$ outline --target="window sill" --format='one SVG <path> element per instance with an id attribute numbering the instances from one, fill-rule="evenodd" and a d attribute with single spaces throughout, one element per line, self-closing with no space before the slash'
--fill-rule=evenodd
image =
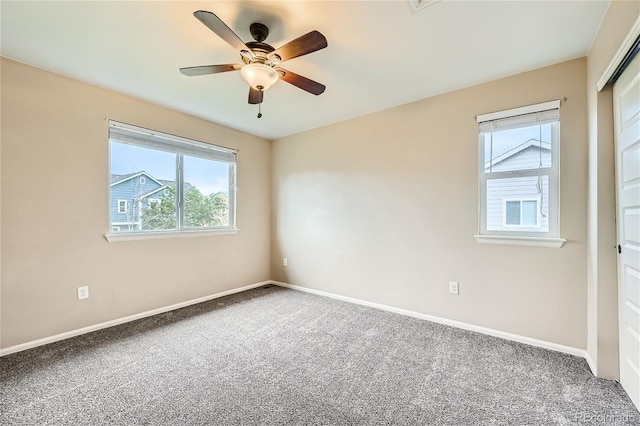
<path id="1" fill-rule="evenodd" d="M 507 236 L 485 235 L 474 235 L 478 243 L 489 244 L 512 245 L 528 246 L 541 247 L 558 248 L 562 247 L 566 240 L 561 238 L 524 237 L 522 236 Z"/>
<path id="2" fill-rule="evenodd" d="M 232 235 L 238 233 L 238 229 L 223 229 L 219 230 L 204 230 L 182 231 L 149 232 L 133 232 L 111 233 L 103 235 L 108 242 L 115 242 L 139 240 L 166 239 L 176 238 L 195 237 L 218 235 Z"/>

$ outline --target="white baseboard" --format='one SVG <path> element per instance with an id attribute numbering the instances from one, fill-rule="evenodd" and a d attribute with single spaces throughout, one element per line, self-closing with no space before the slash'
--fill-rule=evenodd
<path id="1" fill-rule="evenodd" d="M 590 355 L 584 350 L 488 328 L 453 320 L 363 300 L 281 282 L 270 280 L 241 287 L 163 307 L 124 317 L 70 331 L 9 347 L 0 349 L 0 357 L 69 338 L 125 323 L 196 304 L 270 284 L 357 304 L 400 314 L 454 327 L 522 343 L 585 358 L 593 374 L 597 377 L 597 367 Z"/>
<path id="2" fill-rule="evenodd" d="M 466 330 L 480 333 L 538 347 L 585 358 L 595 376 L 596 374 L 595 365 L 585 350 L 541 340 L 502 331 L 479 326 L 463 322 L 430 315 L 386 305 L 345 296 L 276 281 L 271 281 L 272 284 L 296 290 L 310 293 L 339 300 L 383 310 L 421 319 Z"/>
<path id="3" fill-rule="evenodd" d="M 0 349 L 0 357 L 6 355 L 22 351 L 69 338 L 125 323 L 189 306 L 233 294 L 248 290 L 272 283 L 272 281 L 266 281 L 257 283 L 190 300 L 175 304 L 120 318 L 89 326 L 20 344 Z"/>
<path id="4" fill-rule="evenodd" d="M 597 365 L 591 356 L 588 351 L 585 351 L 584 357 L 590 368 L 594 376 L 598 377 L 598 374 Z"/>

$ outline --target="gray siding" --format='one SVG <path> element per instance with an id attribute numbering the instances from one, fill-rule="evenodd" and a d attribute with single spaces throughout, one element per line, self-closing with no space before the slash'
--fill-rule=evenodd
<path id="1" fill-rule="evenodd" d="M 132 229 L 133 230 L 138 229 L 135 223 L 140 221 L 140 207 L 134 199 L 138 199 L 142 196 L 157 189 L 161 186 L 147 175 L 141 175 L 145 178 L 142 184 L 139 176 L 134 177 L 111 187 L 110 206 L 110 218 L 111 228 L 119 226 L 121 231 Z M 126 213 L 118 213 L 118 200 L 126 200 L 128 209 Z M 151 197 L 160 197 L 163 193 L 159 192 Z M 126 223 L 130 225 L 112 225 L 117 223 Z"/>
<path id="2" fill-rule="evenodd" d="M 524 231 L 547 232 L 549 228 L 548 214 L 549 196 L 548 177 L 542 174 L 542 194 L 539 193 L 537 186 L 538 176 L 508 178 L 488 179 L 486 192 L 487 204 L 487 231 Z M 538 200 L 538 227 L 505 226 L 505 200 Z M 528 169 L 537 169 L 540 162 L 540 152 L 538 147 L 530 147 L 497 164 L 491 169 L 495 172 Z M 550 150 L 543 149 L 542 153 L 543 165 L 550 166 Z"/>

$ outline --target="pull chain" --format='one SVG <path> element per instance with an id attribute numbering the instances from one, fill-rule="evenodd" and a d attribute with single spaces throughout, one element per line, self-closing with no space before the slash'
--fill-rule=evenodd
<path id="1" fill-rule="evenodd" d="M 544 202 L 543 185 L 543 180 L 541 174 L 541 168 L 543 168 L 542 149 L 542 126 L 543 125 L 539 124 L 539 159 L 538 176 L 538 180 L 536 185 L 540 199 L 539 209 L 541 217 L 546 217 L 546 215 L 543 211 Z"/>
<path id="2" fill-rule="evenodd" d="M 260 101 L 258 105 L 259 105 L 259 111 L 257 117 L 257 118 L 261 118 L 262 116 L 261 110 L 261 106 L 263 98 L 263 92 L 264 94 L 263 86 L 257 86 L 258 89 L 260 93 Z"/>

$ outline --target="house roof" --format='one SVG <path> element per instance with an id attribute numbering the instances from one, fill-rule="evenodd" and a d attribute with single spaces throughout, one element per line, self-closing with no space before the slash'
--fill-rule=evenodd
<path id="1" fill-rule="evenodd" d="M 168 185 L 163 185 L 147 193 L 140 196 L 139 198 L 142 199 L 146 198 L 152 195 L 164 190 L 168 188 Z"/>
<path id="2" fill-rule="evenodd" d="M 114 186 L 129 180 L 135 177 L 143 175 L 154 181 L 161 186 L 161 188 L 157 188 L 141 196 L 142 199 L 158 191 L 167 187 L 175 187 L 175 181 L 169 180 L 157 179 L 152 176 L 148 173 L 144 171 L 139 172 L 132 173 L 126 174 L 111 174 L 110 179 L 110 185 Z M 185 192 L 189 191 L 197 188 L 189 182 L 185 182 L 183 187 Z"/>
<path id="3" fill-rule="evenodd" d="M 529 148 L 541 148 L 542 150 L 551 151 L 551 144 L 534 138 L 535 139 L 530 139 L 525 142 L 498 156 L 492 160 L 485 162 L 485 169 L 488 169 L 492 165 L 494 166 L 524 151 Z"/>
<path id="4" fill-rule="evenodd" d="M 112 187 L 114 186 L 138 176 L 142 176 L 143 175 L 154 181 L 159 185 L 163 185 L 163 183 L 157 179 L 156 179 L 148 173 L 144 171 L 139 172 L 121 175 L 115 174 L 111 174 L 110 182 Z"/>
<path id="5" fill-rule="evenodd" d="M 196 187 L 188 182 L 184 182 L 183 189 L 185 193 L 188 192 L 193 189 L 196 189 Z M 161 184 L 172 187 L 176 185 L 174 181 L 166 180 L 158 180 Z"/>
<path id="6" fill-rule="evenodd" d="M 138 173 L 131 173 L 129 174 L 111 174 L 110 177 L 110 183 L 112 184 L 117 183 L 117 182 L 126 180 L 130 177 Z"/>

